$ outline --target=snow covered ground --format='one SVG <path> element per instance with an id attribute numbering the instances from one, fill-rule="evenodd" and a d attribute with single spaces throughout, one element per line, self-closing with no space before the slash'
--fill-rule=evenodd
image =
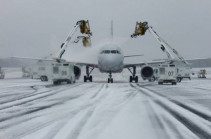
<path id="1" fill-rule="evenodd" d="M 157 82 L 151 83 L 144 81 L 137 83 L 128 83 L 128 77 L 127 73 L 117 74 L 114 75 L 115 84 L 110 84 L 106 83 L 107 75 L 94 73 L 94 83 L 83 83 L 81 80 L 74 84 L 65 84 L 53 86 L 51 82 L 42 82 L 38 80 L 15 78 L 8 78 L 0 81 L 0 139 L 195 139 L 202 138 L 207 139 L 211 138 L 211 79 L 199 79 L 185 80 L 175 86 L 169 85 L 157 85 Z"/>

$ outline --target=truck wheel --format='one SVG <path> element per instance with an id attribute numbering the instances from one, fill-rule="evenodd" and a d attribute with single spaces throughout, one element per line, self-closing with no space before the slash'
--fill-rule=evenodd
<path id="1" fill-rule="evenodd" d="M 71 84 L 72 82 L 72 76 L 70 80 L 67 80 L 67 84 Z"/>
<path id="2" fill-rule="evenodd" d="M 172 82 L 172 85 L 176 85 L 178 83 L 176 82 Z"/>
<path id="3" fill-rule="evenodd" d="M 57 81 L 53 81 L 53 84 L 56 85 L 59 83 Z"/>
<path id="4" fill-rule="evenodd" d="M 48 77 L 46 76 L 44 76 L 44 81 L 48 81 Z"/>
<path id="5" fill-rule="evenodd" d="M 181 82 L 182 80 L 181 76 L 180 78 L 179 76 L 177 79 L 177 82 Z"/>
<path id="6" fill-rule="evenodd" d="M 48 81 L 48 80 L 47 76 L 42 76 L 40 77 L 41 81 L 44 81 L 42 82 L 47 81 Z"/>
<path id="7" fill-rule="evenodd" d="M 74 76 L 74 81 L 73 79 L 72 83 L 76 83 L 76 78 Z"/>
<path id="8" fill-rule="evenodd" d="M 44 80 L 43 76 L 40 77 L 41 81 L 45 81 Z"/>
<path id="9" fill-rule="evenodd" d="M 164 83 L 162 82 L 158 82 L 159 85 L 162 85 Z"/>

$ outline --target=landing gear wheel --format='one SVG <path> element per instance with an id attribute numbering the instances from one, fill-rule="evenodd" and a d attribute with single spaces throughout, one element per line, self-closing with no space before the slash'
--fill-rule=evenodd
<path id="1" fill-rule="evenodd" d="M 108 78 L 108 83 L 113 83 L 113 78 Z"/>
<path id="2" fill-rule="evenodd" d="M 137 84 L 138 80 L 138 76 L 135 77 L 135 81 Z"/>
<path id="3" fill-rule="evenodd" d="M 87 82 L 87 78 L 88 77 L 84 76 L 84 82 Z"/>
<path id="4" fill-rule="evenodd" d="M 138 80 L 138 76 L 133 76 L 135 77 L 131 76 L 130 75 L 129 82 L 131 82 L 135 81 L 137 84 Z"/>
<path id="5" fill-rule="evenodd" d="M 84 76 L 84 82 L 87 82 L 89 80 L 91 83 L 93 78 L 92 77 L 92 76 Z"/>
<path id="6" fill-rule="evenodd" d="M 134 81 L 133 80 L 132 76 L 130 76 L 129 81 L 130 82 Z"/>
<path id="7" fill-rule="evenodd" d="M 113 78 L 109 79 L 111 80 L 111 83 L 113 83 Z"/>
<path id="8" fill-rule="evenodd" d="M 92 76 L 89 77 L 90 82 L 92 82 Z"/>
<path id="9" fill-rule="evenodd" d="M 134 81 L 135 82 L 137 83 L 138 81 L 138 76 L 136 76 L 136 67 L 134 66 L 130 68 L 127 69 L 131 72 L 132 76 L 129 77 L 129 81 L 130 83 Z M 131 68 L 132 68 L 132 69 L 131 70 Z"/>
<path id="10" fill-rule="evenodd" d="M 108 84 L 109 83 L 113 83 L 112 72 L 109 72 Z"/>

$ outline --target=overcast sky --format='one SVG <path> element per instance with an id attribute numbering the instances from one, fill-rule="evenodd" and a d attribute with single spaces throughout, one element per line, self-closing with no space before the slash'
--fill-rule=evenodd
<path id="1" fill-rule="evenodd" d="M 95 58 L 98 49 L 101 44 L 105 43 L 110 33 L 110 21 L 114 19 L 114 30 L 115 40 L 122 48 L 125 54 L 125 55 L 134 54 L 144 54 L 145 56 L 138 59 L 153 59 L 167 57 L 161 51 L 157 42 L 148 32 L 145 36 L 134 39 L 130 39 L 130 36 L 134 31 L 136 21 L 147 21 L 157 32 L 162 38 L 178 51 L 185 58 L 204 58 L 211 57 L 211 47 L 210 43 L 211 39 L 211 0 L 0 0 L 0 57 L 20 56 L 25 57 L 43 57 L 48 55 L 57 51 L 69 32 L 78 20 L 85 19 L 89 19 L 92 32 L 93 32 L 92 42 L 93 44 L 92 48 L 83 48 L 81 43 L 72 46 L 67 52 L 64 57 L 74 60 L 81 58 L 79 61 Z"/>

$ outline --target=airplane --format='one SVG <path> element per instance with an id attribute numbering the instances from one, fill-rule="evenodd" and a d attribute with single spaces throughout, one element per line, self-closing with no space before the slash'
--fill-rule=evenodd
<path id="1" fill-rule="evenodd" d="M 124 55 L 120 47 L 114 43 L 113 42 L 113 21 L 111 24 L 111 38 L 110 42 L 103 46 L 102 47 L 98 55 L 98 60 L 97 64 L 89 63 L 84 63 L 76 62 L 76 65 L 85 66 L 86 66 L 86 74 L 84 77 L 84 82 L 88 81 L 92 82 L 93 78 L 91 74 L 94 69 L 98 68 L 101 73 L 108 73 L 109 75 L 108 79 L 108 83 L 113 83 L 112 73 L 120 73 L 122 72 L 124 68 L 126 68 L 130 71 L 132 75 L 129 78 L 129 82 L 134 82 L 132 81 L 138 82 L 138 77 L 136 74 L 136 68 L 137 66 L 141 66 L 141 75 L 144 80 L 147 79 L 151 79 L 153 76 L 153 68 L 148 64 L 162 63 L 159 61 L 154 61 L 146 63 L 145 62 L 133 64 L 125 64 L 124 62 L 124 58 L 138 56 L 144 56 L 142 55 L 132 55 L 124 56 Z M 57 53 L 58 57 L 57 59 L 61 59 L 65 51 L 68 46 L 68 44 L 72 37 L 74 33 L 78 27 L 87 28 L 86 31 L 80 32 L 83 34 L 88 34 L 90 38 L 92 33 L 90 31 L 88 19 L 87 21 L 81 20 L 76 23 L 76 25 L 71 32 L 67 37 L 67 38 L 62 45 L 60 50 L 58 54 Z M 79 40 L 75 41 L 78 42 L 78 41 Z M 87 22 L 87 27 L 86 25 Z"/>
<path id="2" fill-rule="evenodd" d="M 141 55 L 134 55 L 124 56 L 124 55 L 120 47 L 117 45 L 111 42 L 103 46 L 102 47 L 98 55 L 98 60 L 97 64 L 83 63 L 78 63 L 76 62 L 77 65 L 86 66 L 86 74 L 84 77 L 84 82 L 86 82 L 89 80 L 91 83 L 93 79 L 91 72 L 95 69 L 93 68 L 98 68 L 101 73 L 108 73 L 109 75 L 108 79 L 108 83 L 113 83 L 112 73 L 120 73 L 126 68 L 130 71 L 132 75 L 129 78 L 129 82 L 134 82 L 132 81 L 138 82 L 138 77 L 136 74 L 136 68 L 137 66 L 141 66 L 141 75 L 144 80 L 147 79 L 151 79 L 153 75 L 153 68 L 148 64 L 152 64 L 159 63 L 156 61 L 155 63 L 154 61 L 146 63 L 142 62 L 144 63 L 125 64 L 124 61 L 125 58 L 130 57 L 139 56 L 143 56 Z"/>

